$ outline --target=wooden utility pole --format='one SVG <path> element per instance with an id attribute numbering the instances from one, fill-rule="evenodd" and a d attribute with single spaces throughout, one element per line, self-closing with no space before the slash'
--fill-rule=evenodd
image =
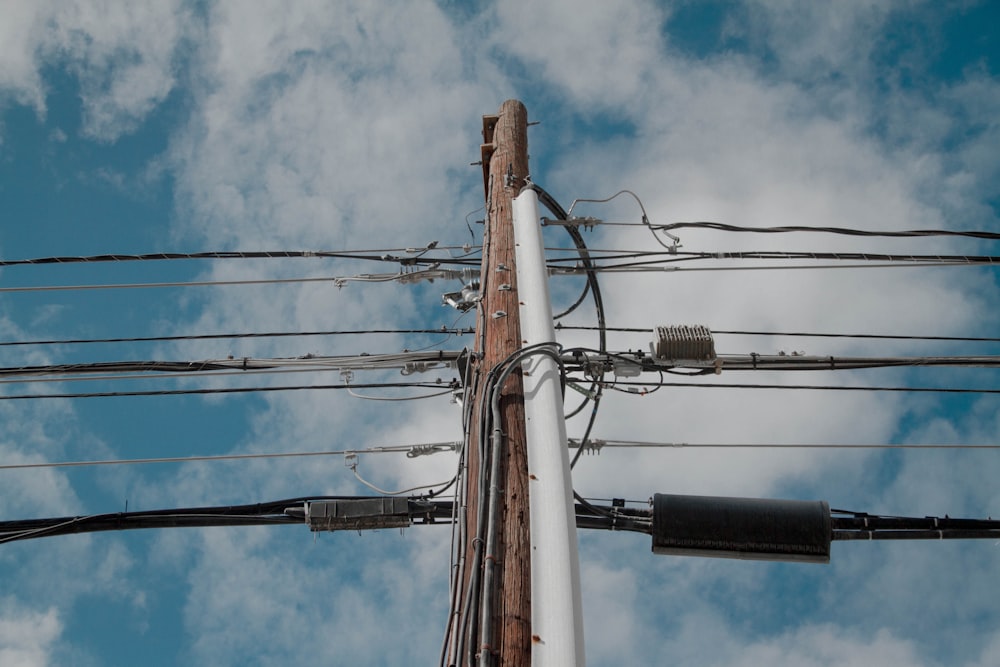
<path id="1" fill-rule="evenodd" d="M 486 437 L 499 451 L 498 465 L 494 465 L 491 456 L 481 461 L 478 423 L 493 410 L 483 395 L 494 372 L 521 347 L 511 202 L 525 184 L 528 173 L 527 136 L 527 110 L 518 100 L 508 100 L 502 104 L 498 116 L 484 116 L 482 154 L 487 203 L 480 282 L 481 290 L 476 352 L 468 399 L 473 407 L 467 458 L 466 488 L 468 527 L 464 548 L 467 563 L 461 599 L 472 600 L 469 618 L 478 619 L 465 642 L 480 664 L 523 667 L 531 663 L 530 559 L 527 456 L 524 423 L 524 400 L 520 367 L 513 368 L 499 389 L 499 423 L 492 423 Z M 477 517 L 481 515 L 495 527 L 495 540 L 489 541 L 476 534 Z M 467 665 L 470 651 L 464 650 L 462 655 L 452 655 L 450 664 Z M 492 488 L 496 511 L 488 512 Z M 483 557 L 475 558 L 477 547 Z"/>

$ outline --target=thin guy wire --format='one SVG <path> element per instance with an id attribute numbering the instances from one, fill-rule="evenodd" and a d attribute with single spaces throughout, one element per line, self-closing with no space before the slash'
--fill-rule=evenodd
<path id="1" fill-rule="evenodd" d="M 947 449 L 974 450 L 993 450 L 1000 449 L 1000 445 L 976 444 L 946 444 L 942 443 L 916 444 L 866 444 L 844 443 L 786 443 L 782 444 L 772 443 L 761 444 L 751 443 L 682 443 L 593 439 L 584 449 L 597 452 L 605 448 L 642 448 L 665 449 L 710 448 L 760 449 L 881 449 L 885 450 L 900 449 L 935 450 Z M 572 438 L 568 444 L 569 448 L 580 448 L 580 441 Z"/>
<path id="2" fill-rule="evenodd" d="M 250 387 L 143 391 L 41 394 L 0 395 L 0 400 L 21 400 L 55 398 L 95 398 L 192 395 L 255 393 L 265 393 L 285 391 L 312 390 L 343 390 L 349 387 L 356 388 L 423 388 L 439 390 L 444 383 L 422 382 L 424 383 L 374 383 L 347 385 L 301 385 L 262 387 Z"/>
<path id="3" fill-rule="evenodd" d="M 353 454 L 411 453 L 423 449 L 429 451 L 433 447 L 435 452 L 452 451 L 458 442 L 441 442 L 416 445 L 405 445 L 339 450 L 298 452 L 209 455 L 201 455 L 182 457 L 157 457 L 134 459 L 117 459 L 81 461 L 46 462 L 11 464 L 0 464 L 0 470 L 73 467 L 105 466 L 110 465 L 133 465 L 157 463 L 181 463 L 281 458 L 338 456 Z"/>

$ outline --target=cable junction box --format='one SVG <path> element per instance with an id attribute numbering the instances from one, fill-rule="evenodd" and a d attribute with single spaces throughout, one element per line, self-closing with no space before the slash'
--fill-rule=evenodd
<path id="1" fill-rule="evenodd" d="M 348 499 L 316 501 L 306 502 L 305 519 L 311 531 L 353 530 L 408 527 L 411 523 L 408 498 L 380 498 Z"/>
<path id="2" fill-rule="evenodd" d="M 654 331 L 655 339 L 651 347 L 654 356 L 659 360 L 678 360 L 713 361 L 717 358 L 714 343 L 710 328 L 699 325 L 689 326 L 685 325 L 657 326 Z"/>

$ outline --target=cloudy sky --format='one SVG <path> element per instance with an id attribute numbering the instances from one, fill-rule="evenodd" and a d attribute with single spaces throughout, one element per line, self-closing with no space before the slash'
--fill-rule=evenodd
<path id="1" fill-rule="evenodd" d="M 992 2 L 791 2 L 787 0 L 620 2 L 48 2 L 0 3 L 0 258 L 173 251 L 346 250 L 475 245 L 481 235 L 482 173 L 478 166 L 481 119 L 510 97 L 523 100 L 534 122 L 529 135 L 533 179 L 563 204 L 634 190 L 654 224 L 695 219 L 754 226 L 807 225 L 871 229 L 1000 229 L 1000 51 Z M 450 531 L 445 527 L 315 536 L 296 526 L 93 534 L 0 544 L 0 663 L 11 665 L 434 664 L 445 628 Z M 835 543 L 830 565 L 792 565 L 653 556 L 647 536 L 581 534 L 586 650 L 589 664 L 988 666 L 1000 662 L 1000 546 L 996 543 Z M 337 450 L 460 439 L 462 411 L 446 397 L 386 403 L 325 390 L 244 395 L 0 400 L 0 460 L 3 464 L 237 453 Z M 701 324 L 719 330 L 996 337 L 999 323 L 997 273 L 972 267 L 702 271 L 601 276 L 610 326 Z M 990 450 L 700 449 L 608 449 L 580 460 L 573 483 L 586 497 L 644 499 L 657 492 L 823 499 L 840 508 L 903 515 L 1000 516 L 999 465 Z M 439 300 L 460 283 L 322 283 L 0 293 L 0 343 L 220 333 L 472 326 Z M 644 398 L 611 392 L 602 402 L 594 437 L 692 443 L 996 444 L 999 427 L 997 396 L 666 387 Z M 335 456 L 315 459 L 0 470 L 0 518 L 13 519 L 261 501 L 308 495 L 370 493 Z M 471 336 L 386 335 L 0 346 L 2 366 L 134 359 L 185 360 L 463 348 Z M 396 269 L 315 259 L 184 262 L 4 267 L 0 287 L 332 277 Z M 684 251 L 766 250 L 994 254 L 996 244 L 966 240 L 753 235 L 687 230 L 680 234 Z M 995 344 L 719 335 L 720 353 L 995 354 Z M 990 372 L 895 372 L 723 375 L 722 382 L 969 387 L 997 387 Z M 4 384 L 0 395 L 340 382 L 338 374 L 306 376 Z M 362 454 L 358 472 L 386 489 L 448 480 L 457 461 L 451 453 L 419 458 Z M 585 236 L 592 248 L 661 249 L 647 230 L 608 225 Z M 621 197 L 609 205 L 579 204 L 577 213 L 630 224 L 641 220 L 635 201 Z M 551 280 L 557 309 L 573 302 L 581 287 L 578 277 Z M 611 349 L 646 349 L 652 334 L 614 333 Z M 563 343 L 595 346 L 594 332 L 565 332 Z M 565 322 L 591 327 L 594 311 L 586 305 Z M 546 243 L 565 247 L 564 233 L 551 228 Z"/>

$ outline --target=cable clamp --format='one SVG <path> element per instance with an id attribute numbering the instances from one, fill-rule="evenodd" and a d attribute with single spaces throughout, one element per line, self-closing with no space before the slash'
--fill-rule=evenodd
<path id="1" fill-rule="evenodd" d="M 567 222 L 578 227 L 581 226 L 585 228 L 585 230 L 592 230 L 594 226 L 604 223 L 602 219 L 590 216 L 585 216 L 583 217 L 576 217 L 570 218 Z"/>
<path id="2" fill-rule="evenodd" d="M 576 439 L 569 439 L 569 443 L 576 444 L 577 447 L 582 449 L 584 453 L 599 455 L 602 448 L 607 444 L 606 440 L 598 439 L 590 439 L 585 444 Z"/>
<path id="3" fill-rule="evenodd" d="M 420 362 L 406 362 L 400 371 L 401 375 L 407 376 L 415 373 L 428 371 L 437 367 L 437 362 L 431 361 L 424 361 Z"/>
<path id="4" fill-rule="evenodd" d="M 596 398 L 596 391 L 590 391 L 584 388 L 577 383 L 566 381 L 566 386 L 578 392 L 589 399 L 593 399 Z"/>
<path id="5" fill-rule="evenodd" d="M 457 451 L 462 442 L 452 442 L 450 443 L 437 443 L 425 445 L 417 445 L 410 448 L 406 454 L 407 458 L 414 458 L 421 456 L 429 455 L 441 452 L 452 451 Z"/>

